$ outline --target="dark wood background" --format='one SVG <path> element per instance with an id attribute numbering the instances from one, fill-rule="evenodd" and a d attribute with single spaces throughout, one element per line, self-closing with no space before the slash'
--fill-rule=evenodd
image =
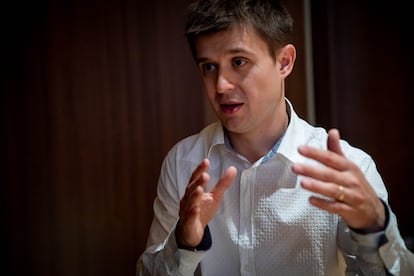
<path id="1" fill-rule="evenodd" d="M 414 249 L 414 207 L 412 203 L 413 183 L 410 178 L 410 172 L 414 171 L 414 163 L 411 159 L 414 155 L 414 136 L 413 109 L 414 99 L 412 82 L 414 58 L 412 37 L 414 33 L 411 22 L 412 18 L 408 4 L 403 1 L 344 1 L 312 0 L 313 52 L 314 61 L 315 105 L 317 124 L 327 127 L 338 127 L 343 135 L 350 143 L 363 149 L 373 157 L 388 189 L 391 206 L 397 215 L 401 231 L 411 249 Z"/>
<path id="2" fill-rule="evenodd" d="M 144 249 L 152 214 L 152 206 L 161 162 L 170 147 L 180 139 L 196 132 L 214 118 L 205 100 L 199 78 L 183 36 L 184 12 L 187 0 L 124 1 L 108 0 L 101 1 L 55 0 L 21 4 L 6 4 L 2 5 L 1 82 L 0 110 L 1 114 L 1 229 L 2 271 L 7 275 L 133 275 L 136 261 Z M 338 127 L 351 143 L 362 147 L 375 157 L 389 189 L 390 197 L 404 235 L 414 235 L 410 198 L 413 148 L 412 121 L 411 65 L 413 56 L 409 42 L 409 17 L 402 6 L 385 7 L 381 2 L 372 7 L 355 1 L 312 1 L 316 123 L 326 127 Z M 305 77 L 303 2 L 296 0 L 287 2 L 295 20 L 296 34 L 294 38 L 298 51 L 297 65 L 287 84 L 287 94 L 301 116 L 307 117 Z"/>

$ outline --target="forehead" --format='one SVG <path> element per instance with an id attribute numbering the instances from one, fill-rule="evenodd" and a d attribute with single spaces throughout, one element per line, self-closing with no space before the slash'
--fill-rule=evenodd
<path id="1" fill-rule="evenodd" d="M 236 25 L 231 28 L 217 32 L 198 36 L 195 41 L 195 46 L 197 59 L 207 59 L 216 57 L 218 55 L 232 54 L 233 53 L 244 52 L 257 55 L 268 54 L 268 47 L 266 43 L 252 26 Z"/>

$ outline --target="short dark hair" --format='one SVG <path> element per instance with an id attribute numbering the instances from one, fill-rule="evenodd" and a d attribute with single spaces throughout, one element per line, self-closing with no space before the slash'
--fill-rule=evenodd
<path id="1" fill-rule="evenodd" d="M 281 1 L 273 0 L 199 0 L 190 4 L 188 12 L 185 33 L 191 51 L 194 58 L 196 58 L 195 41 L 197 36 L 227 30 L 237 25 L 249 25 L 253 27 L 264 40 L 267 43 L 271 56 L 274 56 L 275 50 L 289 43 L 290 37 L 293 27 L 293 19 Z"/>

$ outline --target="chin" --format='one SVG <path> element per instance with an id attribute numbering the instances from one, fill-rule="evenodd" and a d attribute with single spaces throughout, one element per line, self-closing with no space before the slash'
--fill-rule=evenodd
<path id="1" fill-rule="evenodd" d="M 235 124 L 235 122 L 230 122 L 230 120 L 225 121 L 221 120 L 221 122 L 227 131 L 234 133 L 242 133 L 242 131 L 239 124 Z"/>

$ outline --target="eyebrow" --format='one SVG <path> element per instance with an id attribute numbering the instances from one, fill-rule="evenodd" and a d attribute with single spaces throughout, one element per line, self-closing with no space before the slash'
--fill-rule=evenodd
<path id="1" fill-rule="evenodd" d="M 247 50 L 243 48 L 233 48 L 235 49 L 230 49 L 227 53 L 228 55 L 232 54 L 232 55 L 241 53 L 252 54 L 252 52 Z M 202 58 L 197 58 L 196 61 L 197 65 L 204 62 L 208 60 L 208 58 L 204 57 L 200 57 Z"/>

